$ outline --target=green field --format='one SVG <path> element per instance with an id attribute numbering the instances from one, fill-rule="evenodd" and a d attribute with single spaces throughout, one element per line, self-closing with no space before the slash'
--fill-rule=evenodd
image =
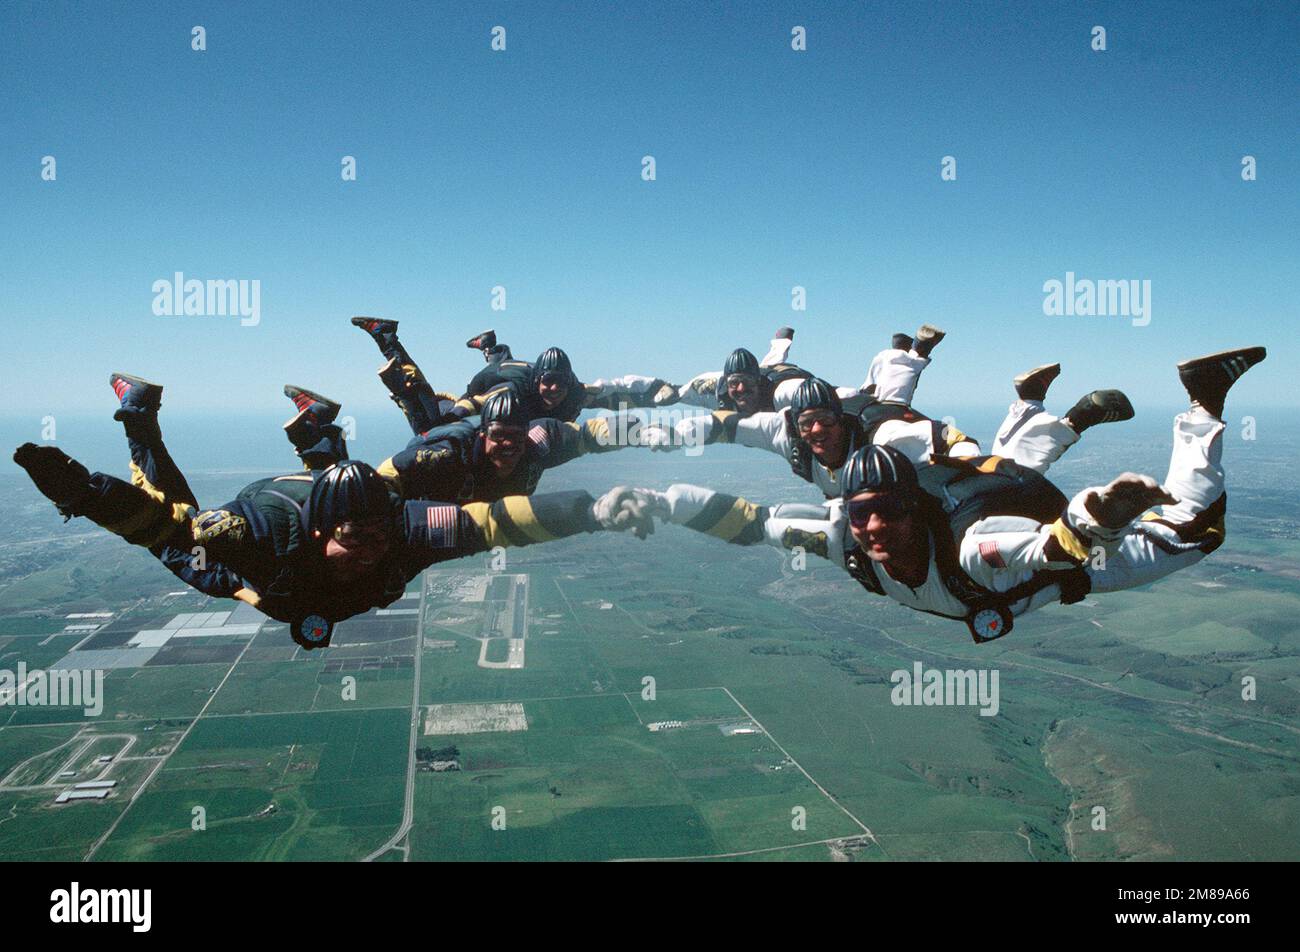
<path id="1" fill-rule="evenodd" d="M 601 536 L 508 552 L 507 573 L 529 575 L 525 666 L 519 670 L 478 666 L 486 604 L 464 598 L 484 582 L 486 556 L 433 568 L 424 615 L 371 616 L 350 626 L 327 652 L 300 652 L 281 623 L 268 623 L 235 660 L 110 670 L 101 718 L 67 708 L 0 708 L 0 802 L 0 852 L 24 860 L 84 858 L 115 822 L 93 859 L 363 859 L 391 840 L 403 824 L 411 706 L 511 704 L 521 707 L 528 729 L 422 735 L 416 746 L 457 749 L 460 770 L 413 772 L 413 826 L 380 859 L 505 859 L 952 860 L 1291 859 L 1300 851 L 1300 550 L 1275 526 L 1243 516 L 1252 531 L 1235 534 L 1208 560 L 1145 590 L 1104 595 L 1025 616 L 1008 639 L 977 647 L 961 626 L 867 596 L 838 570 L 814 562 L 800 572 L 773 550 L 737 549 L 669 526 L 647 542 Z M 86 637 L 61 631 L 68 612 L 112 610 L 115 632 L 157 627 L 174 614 L 228 608 L 194 595 L 172 595 L 166 577 L 113 602 L 100 565 L 87 577 L 53 564 L 36 581 L 47 599 L 14 599 L 0 619 L 0 667 L 51 664 Z M 926 667 L 997 671 L 1000 695 L 998 716 L 982 717 L 975 706 L 897 707 L 891 699 L 892 672 Z M 136 744 L 108 773 L 120 785 L 106 801 L 54 806 L 55 776 L 87 735 L 128 733 Z M 768 499 L 788 488 L 788 472 L 760 476 L 738 467 L 743 490 Z M 712 458 L 691 463 L 694 479 L 726 485 L 729 462 Z M 90 760 L 122 743 L 101 738 L 76 757 L 78 775 L 98 775 Z M 641 463 L 602 463 L 600 482 L 641 478 Z M 507 639 L 495 638 L 486 660 L 506 660 Z M 73 607 L 47 610 L 65 588 Z M 195 807 L 205 811 L 206 830 L 192 829 Z M 190 646 L 232 644 L 206 634 Z M 565 471 L 576 484 L 596 477 Z"/>

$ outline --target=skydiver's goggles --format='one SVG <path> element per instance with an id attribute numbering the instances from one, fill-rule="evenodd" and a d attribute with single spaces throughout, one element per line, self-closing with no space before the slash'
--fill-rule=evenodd
<path id="1" fill-rule="evenodd" d="M 486 430 L 487 437 L 494 442 L 505 443 L 521 443 L 528 437 L 526 431 L 523 427 L 502 423 L 490 423 Z"/>
<path id="2" fill-rule="evenodd" d="M 381 547 L 388 542 L 388 530 L 383 522 L 346 522 L 334 527 L 332 537 L 338 544 L 347 549 L 360 549 Z"/>
<path id="3" fill-rule="evenodd" d="M 726 385 L 729 390 L 738 388 L 742 385 L 751 390 L 758 388 L 759 379 L 756 375 L 741 373 L 730 374 L 726 378 Z"/>
<path id="4" fill-rule="evenodd" d="M 539 380 L 540 384 L 547 386 L 551 386 L 568 387 L 570 383 L 569 375 L 556 371 L 549 371 L 540 375 Z"/>
<path id="5" fill-rule="evenodd" d="M 801 413 L 797 421 L 797 427 L 800 435 L 809 435 L 815 426 L 819 424 L 824 428 L 837 424 L 840 420 L 840 416 L 830 409 L 810 409 Z"/>
<path id="6" fill-rule="evenodd" d="M 899 521 L 912 514 L 915 508 L 914 500 L 894 492 L 878 494 L 872 499 L 851 499 L 846 504 L 846 511 L 851 527 L 864 530 L 873 515 L 877 515 L 883 521 L 887 523 Z"/>

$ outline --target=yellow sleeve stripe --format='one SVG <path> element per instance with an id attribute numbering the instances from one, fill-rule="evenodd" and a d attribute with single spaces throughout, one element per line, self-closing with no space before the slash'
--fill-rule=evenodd
<path id="1" fill-rule="evenodd" d="M 493 516 L 491 504 L 483 502 L 473 502 L 461 505 L 462 511 L 471 518 L 481 532 L 488 547 L 495 545 L 494 538 L 500 531 Z"/>
<path id="2" fill-rule="evenodd" d="M 527 497 L 519 496 L 507 496 L 500 501 L 503 506 L 510 521 L 517 529 L 534 542 L 544 542 L 556 539 L 537 519 Z"/>
<path id="3" fill-rule="evenodd" d="M 757 507 L 743 498 L 737 498 L 726 514 L 710 529 L 708 533 L 728 541 L 740 534 L 747 526 L 755 520 Z"/>
<path id="4" fill-rule="evenodd" d="M 167 503 L 164 493 L 151 484 L 141 469 L 135 462 L 131 461 L 129 465 L 132 485 L 142 490 L 155 500 L 161 503 Z"/>
<path id="5" fill-rule="evenodd" d="M 1050 530 L 1052 536 L 1066 553 L 1078 561 L 1082 562 L 1087 560 L 1090 556 L 1090 550 L 1065 522 L 1064 519 L 1058 519 L 1051 525 Z"/>
<path id="6" fill-rule="evenodd" d="M 380 464 L 377 468 L 379 475 L 395 487 L 399 494 L 402 495 L 402 480 L 401 475 L 396 469 L 393 463 L 393 459 L 390 457 Z"/>
<path id="7" fill-rule="evenodd" d="M 488 548 L 499 545 L 514 546 L 550 541 L 557 538 L 541 525 L 533 512 L 528 497 L 516 496 L 507 496 L 495 503 L 474 502 L 463 505 L 462 509 L 478 526 Z"/>

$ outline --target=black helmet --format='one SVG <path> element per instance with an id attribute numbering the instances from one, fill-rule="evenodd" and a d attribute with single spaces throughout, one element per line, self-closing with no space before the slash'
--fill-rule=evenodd
<path id="1" fill-rule="evenodd" d="M 912 494 L 920 490 L 915 467 L 905 454 L 892 446 L 872 444 L 857 449 L 849 457 L 841 471 L 840 479 L 843 498 L 848 499 L 863 492 L 882 492 L 901 491 Z"/>
<path id="2" fill-rule="evenodd" d="M 494 423 L 526 428 L 530 420 L 529 415 L 525 408 L 524 403 L 512 388 L 507 387 L 492 393 L 484 403 L 481 412 L 481 424 L 485 428 Z"/>
<path id="3" fill-rule="evenodd" d="M 724 364 L 723 372 L 724 378 L 733 374 L 745 374 L 756 376 L 760 375 L 760 367 L 757 359 L 749 350 L 742 348 L 738 348 L 731 353 Z"/>
<path id="4" fill-rule="evenodd" d="M 800 413 L 810 409 L 828 409 L 837 416 L 843 415 L 842 402 L 835 388 L 820 378 L 807 378 L 801 382 L 792 398 L 789 407 L 793 418 L 797 423 Z"/>
<path id="5" fill-rule="evenodd" d="M 539 380 L 544 374 L 551 373 L 561 374 L 568 378 L 570 387 L 576 384 L 576 377 L 573 372 L 569 357 L 564 351 L 556 347 L 551 347 L 544 351 L 537 359 L 534 365 L 534 374 Z"/>
<path id="6" fill-rule="evenodd" d="M 320 475 L 314 484 L 307 504 L 306 519 L 308 529 L 316 538 L 327 537 L 339 526 L 349 522 L 373 522 L 390 519 L 395 511 L 394 500 L 384 479 L 367 463 L 356 460 L 345 460 L 331 466 Z"/>

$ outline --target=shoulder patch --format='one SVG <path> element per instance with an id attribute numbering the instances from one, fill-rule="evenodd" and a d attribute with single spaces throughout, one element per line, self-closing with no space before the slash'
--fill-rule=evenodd
<path id="1" fill-rule="evenodd" d="M 225 510 L 208 510 L 200 513 L 193 519 L 192 536 L 195 542 L 208 542 L 218 538 L 223 538 L 232 541 L 240 541 L 247 533 L 247 521 L 243 517 Z"/>
<path id="2" fill-rule="evenodd" d="M 417 449 L 414 460 L 414 465 L 426 465 L 431 464 L 440 459 L 452 456 L 453 452 L 450 447 L 445 446 L 435 449 Z"/>
<path id="3" fill-rule="evenodd" d="M 806 530 L 790 527 L 783 532 L 782 544 L 787 550 L 799 547 L 821 558 L 829 558 L 828 539 L 827 532 L 810 532 Z"/>

